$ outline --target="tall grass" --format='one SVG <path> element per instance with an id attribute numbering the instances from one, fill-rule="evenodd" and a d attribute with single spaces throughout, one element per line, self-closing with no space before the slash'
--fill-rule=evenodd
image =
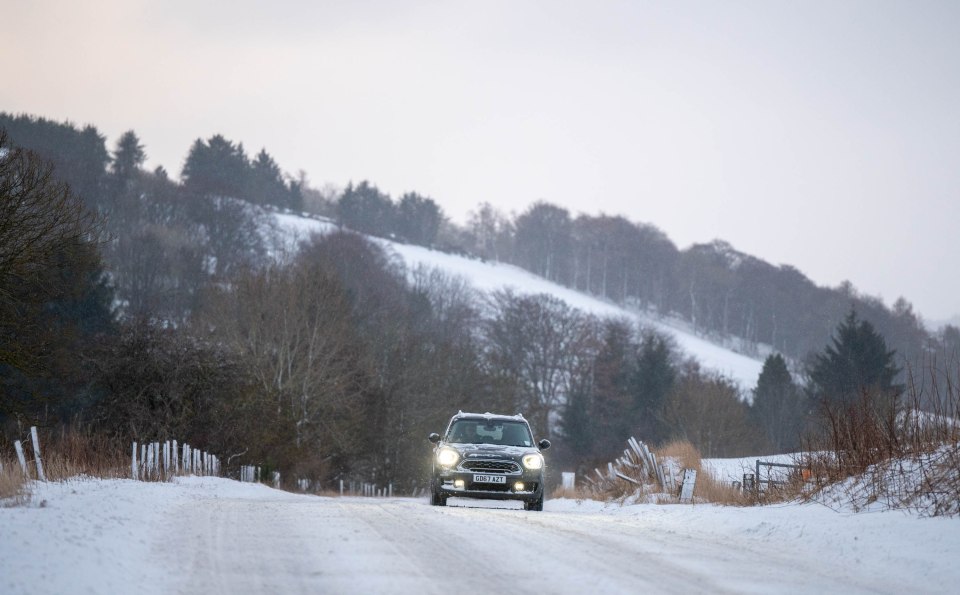
<path id="1" fill-rule="evenodd" d="M 660 460 L 669 461 L 674 461 L 680 469 L 693 469 L 697 471 L 697 475 L 694 492 L 694 498 L 696 502 L 701 502 L 731 505 L 746 505 L 750 499 L 739 489 L 734 487 L 729 483 L 718 480 L 709 470 L 703 467 L 701 453 L 693 444 L 685 440 L 675 440 L 662 445 L 654 450 Z M 675 491 L 679 492 L 679 486 L 675 486 Z"/>
<path id="2" fill-rule="evenodd" d="M 26 495 L 24 487 L 25 478 L 15 457 L 9 458 L 0 456 L 0 466 L 2 466 L 2 470 L 0 470 L 0 506 L 21 504 L 25 499 Z"/>
<path id="3" fill-rule="evenodd" d="M 812 471 L 812 482 L 796 494 L 808 498 L 818 498 L 828 491 L 835 500 L 843 500 L 856 508 L 879 502 L 894 507 L 914 507 L 930 514 L 960 514 L 960 391 L 950 380 L 950 375 L 930 364 L 919 377 L 908 368 L 906 390 L 897 404 L 892 403 L 874 391 L 864 390 L 855 402 L 821 407 L 822 431 L 807 438 L 808 452 L 813 453 L 804 457 L 804 462 Z"/>
<path id="4" fill-rule="evenodd" d="M 61 427 L 56 431 L 46 433 L 47 437 L 45 444 L 41 435 L 41 447 L 44 457 L 43 464 L 48 480 L 62 480 L 82 475 L 105 478 L 130 477 L 130 461 L 125 449 L 101 436 L 88 432 L 83 429 Z"/>
<path id="5" fill-rule="evenodd" d="M 694 502 L 738 505 L 747 504 L 750 498 L 744 495 L 741 490 L 714 477 L 710 470 L 703 467 L 701 453 L 691 442 L 684 440 L 674 440 L 652 450 L 658 462 L 672 471 L 664 474 L 667 485 L 661 485 L 655 474 L 645 474 L 638 468 L 619 467 L 618 470 L 630 479 L 618 478 L 593 481 L 580 491 L 584 496 L 602 500 L 618 500 L 622 502 L 642 500 L 657 503 L 678 503 L 683 469 L 694 469 L 697 473 L 694 494 Z"/>
<path id="6" fill-rule="evenodd" d="M 80 428 L 64 426 L 51 431 L 42 429 L 38 432 L 45 478 L 49 481 L 60 481 L 79 476 L 106 478 L 129 477 L 129 461 L 121 448 L 102 437 Z M 28 481 L 37 479 L 31 441 L 27 438 L 21 440 L 25 451 L 27 466 L 27 477 L 23 473 L 10 446 L 10 456 L 0 453 L 2 468 L 0 472 L 0 501 L 5 505 L 23 504 L 29 500 Z"/>

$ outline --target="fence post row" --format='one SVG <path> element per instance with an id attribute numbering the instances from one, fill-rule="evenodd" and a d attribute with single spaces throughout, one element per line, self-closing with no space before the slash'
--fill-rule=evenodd
<path id="1" fill-rule="evenodd" d="M 139 444 L 139 459 L 138 455 L 138 442 L 134 441 L 131 448 L 131 475 L 133 479 L 166 479 L 181 472 L 188 474 L 198 474 L 208 476 L 220 474 L 221 470 L 219 458 L 212 454 L 192 448 L 189 444 L 183 443 L 182 447 L 176 440 L 168 440 L 163 442 L 154 442 L 146 444 Z"/>

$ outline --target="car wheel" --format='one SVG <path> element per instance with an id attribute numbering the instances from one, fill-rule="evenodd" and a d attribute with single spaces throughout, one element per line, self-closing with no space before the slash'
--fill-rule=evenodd
<path id="1" fill-rule="evenodd" d="M 431 485 L 431 506 L 446 506 L 446 497 L 442 495 Z"/>
<path id="2" fill-rule="evenodd" d="M 544 498 L 542 493 L 539 498 L 535 501 L 531 502 L 524 502 L 524 509 L 530 511 L 542 511 Z"/>

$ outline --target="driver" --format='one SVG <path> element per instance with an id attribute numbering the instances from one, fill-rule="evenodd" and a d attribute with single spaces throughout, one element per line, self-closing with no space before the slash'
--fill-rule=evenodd
<path id="1" fill-rule="evenodd" d="M 478 443 L 478 435 L 476 429 L 476 424 L 467 424 L 464 429 L 463 438 L 463 443 Z"/>

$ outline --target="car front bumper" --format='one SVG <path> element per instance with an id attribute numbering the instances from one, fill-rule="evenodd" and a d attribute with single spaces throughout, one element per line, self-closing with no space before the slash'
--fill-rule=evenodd
<path id="1" fill-rule="evenodd" d="M 441 470 L 435 473 L 435 484 L 437 493 L 446 497 L 464 497 L 480 499 L 519 500 L 527 502 L 533 502 L 538 500 L 542 497 L 543 489 L 543 478 L 540 471 L 526 471 L 521 474 L 512 474 L 504 475 L 505 483 L 474 482 L 474 476 L 482 474 L 454 469 L 452 470 Z"/>

